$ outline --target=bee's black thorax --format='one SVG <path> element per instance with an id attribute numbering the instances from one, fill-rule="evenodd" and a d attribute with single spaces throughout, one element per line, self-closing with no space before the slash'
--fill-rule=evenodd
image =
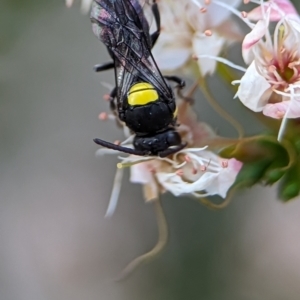
<path id="1" fill-rule="evenodd" d="M 138 84 L 133 84 L 129 91 L 122 101 L 123 107 L 119 113 L 120 117 L 130 129 L 138 135 L 152 134 L 164 130 L 169 127 L 169 125 L 174 123 L 174 118 L 175 104 L 171 106 L 165 101 L 161 97 L 154 87 L 147 83 L 136 83 Z"/>

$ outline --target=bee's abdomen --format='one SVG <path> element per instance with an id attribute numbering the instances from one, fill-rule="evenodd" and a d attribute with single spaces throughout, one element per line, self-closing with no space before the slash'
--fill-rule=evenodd
<path id="1" fill-rule="evenodd" d="M 168 106 L 165 102 L 161 101 L 157 101 L 155 102 L 151 102 L 145 105 L 137 106 L 128 108 L 125 112 L 125 122 L 128 127 L 138 134 L 139 133 L 145 134 L 154 133 L 162 130 L 168 127 L 172 122 L 174 117 Z"/>

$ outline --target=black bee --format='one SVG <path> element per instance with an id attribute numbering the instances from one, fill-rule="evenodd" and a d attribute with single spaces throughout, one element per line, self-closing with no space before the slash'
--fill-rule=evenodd
<path id="1" fill-rule="evenodd" d="M 181 141 L 179 133 L 175 129 L 176 125 L 176 105 L 173 90 L 165 80 L 176 82 L 179 89 L 184 88 L 185 82 L 176 76 L 167 76 L 163 77 L 152 55 L 151 49 L 160 35 L 160 17 L 157 4 L 154 0 L 151 6 L 151 10 L 156 24 L 156 31 L 150 34 L 149 24 L 144 14 L 144 10 L 148 3 L 141 5 L 141 0 L 95 0 L 91 12 L 91 18 L 94 33 L 106 46 L 113 61 L 93 67 L 96 72 L 111 69 L 115 70 L 116 87 L 112 91 L 110 95 L 111 101 L 111 107 L 117 114 L 119 118 L 135 135 L 133 143 L 134 149 L 121 146 L 99 139 L 94 139 L 95 143 L 105 147 L 131 154 L 140 155 L 151 155 L 164 157 L 182 149 L 187 145 Z"/>

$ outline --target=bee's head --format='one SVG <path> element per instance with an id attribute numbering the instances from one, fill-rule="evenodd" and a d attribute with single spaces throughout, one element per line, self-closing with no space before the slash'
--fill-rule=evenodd
<path id="1" fill-rule="evenodd" d="M 181 145 L 181 138 L 178 132 L 176 132 L 173 128 L 169 128 L 168 130 L 151 135 L 143 136 L 136 136 L 133 143 L 136 150 L 142 151 L 146 151 L 151 155 L 156 155 L 161 156 L 160 153 L 163 153 L 169 149 L 169 147 L 173 146 L 177 146 Z"/>

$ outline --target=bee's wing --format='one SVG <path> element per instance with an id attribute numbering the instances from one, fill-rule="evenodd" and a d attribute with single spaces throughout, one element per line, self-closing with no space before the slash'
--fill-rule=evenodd
<path id="1" fill-rule="evenodd" d="M 143 8 L 138 0 L 95 0 L 93 3 L 90 17 L 93 24 L 93 29 L 94 33 L 110 50 L 114 51 L 115 48 L 119 48 L 120 51 L 124 50 L 130 46 L 133 55 L 134 52 L 140 51 L 140 40 L 142 33 L 145 33 L 144 38 L 146 38 L 146 45 L 151 45 L 151 39 L 149 33 L 149 24 L 143 12 Z"/>
<path id="2" fill-rule="evenodd" d="M 170 87 L 168 86 L 159 70 L 151 53 L 152 42 L 149 32 L 149 24 L 143 10 L 149 11 L 149 0 L 144 1 L 144 8 L 138 0 L 96 0 L 91 11 L 91 19 L 93 23 L 93 30 L 95 34 L 108 48 L 113 55 L 118 68 L 117 77 L 117 85 L 126 93 L 132 81 L 133 77 L 137 78 L 143 81 L 151 83 L 166 100 L 173 98 L 173 93 Z"/>

